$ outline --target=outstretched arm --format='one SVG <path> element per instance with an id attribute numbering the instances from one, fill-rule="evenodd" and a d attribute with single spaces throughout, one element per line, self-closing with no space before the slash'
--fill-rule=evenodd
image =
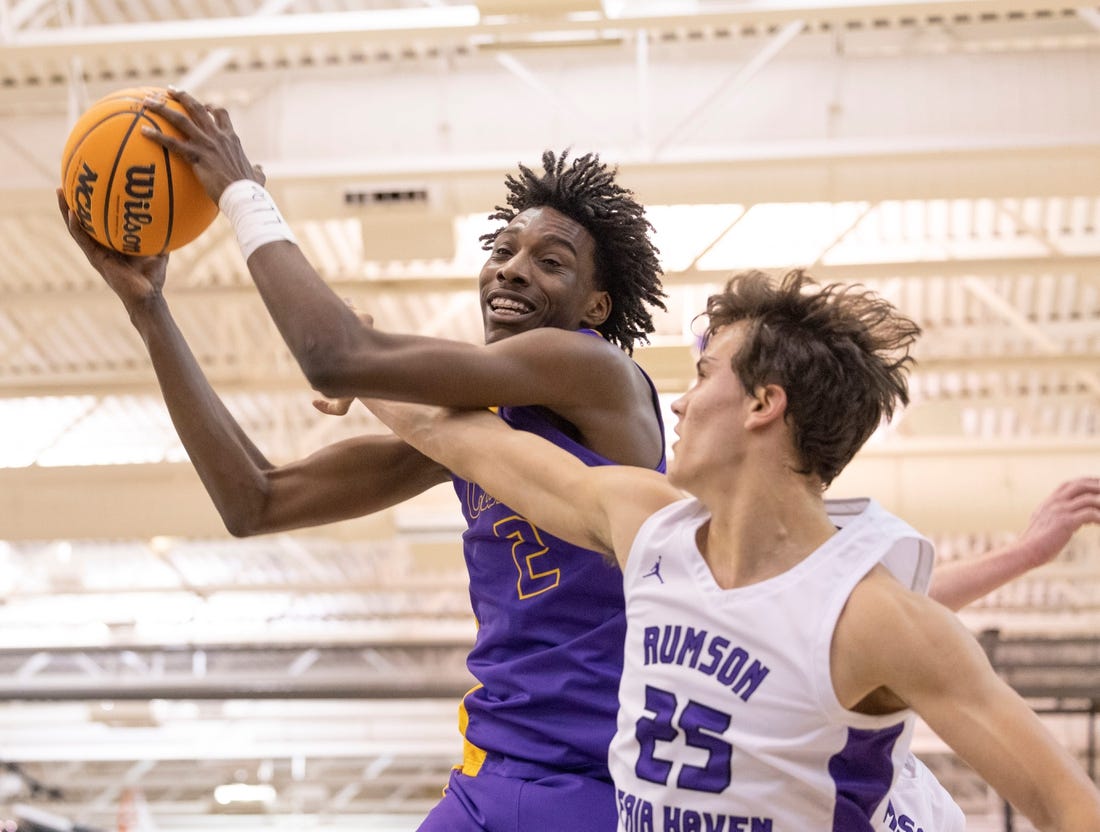
<path id="1" fill-rule="evenodd" d="M 200 478 L 230 532 L 240 536 L 320 524 L 366 514 L 408 498 L 445 479 L 446 471 L 392 436 L 370 436 L 339 443 L 296 463 L 275 467 L 249 439 L 209 383 L 172 316 L 162 291 L 168 256 L 141 258 L 124 256 L 99 245 L 84 232 L 58 192 L 59 206 L 71 236 L 111 289 L 118 295 L 146 346 L 173 424 Z"/>
<path id="2" fill-rule="evenodd" d="M 1079 763 L 1060 745 L 1020 696 L 995 674 L 979 644 L 950 611 L 927 598 L 903 589 L 883 570 L 876 570 L 854 590 L 838 622 L 831 653 L 834 683 L 841 705 L 858 709 L 871 702 L 911 707 L 960 757 L 1044 832 L 1073 832 L 1085 829 L 1100 829 L 1100 795 Z"/>
<path id="3" fill-rule="evenodd" d="M 398 435 L 414 447 L 464 479 L 477 483 L 489 494 L 513 508 L 538 527 L 579 546 L 612 556 L 624 564 L 639 527 L 650 514 L 683 496 L 663 475 L 648 469 L 616 465 L 589 467 L 571 454 L 536 435 L 509 427 L 503 420 L 486 410 L 459 411 L 381 400 L 363 400 L 366 405 Z"/>
<path id="4" fill-rule="evenodd" d="M 930 592 L 931 597 L 953 610 L 958 610 L 1017 577 L 1054 559 L 1078 529 L 1087 524 L 1100 524 L 1100 477 L 1086 477 L 1064 482 L 1037 507 L 1024 531 L 1016 541 L 971 560 L 947 564 L 934 570 Z"/>

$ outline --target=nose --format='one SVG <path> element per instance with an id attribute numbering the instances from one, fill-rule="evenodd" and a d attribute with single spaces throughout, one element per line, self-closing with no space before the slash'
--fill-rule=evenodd
<path id="1" fill-rule="evenodd" d="M 499 266 L 496 275 L 498 281 L 504 283 L 516 283 L 527 284 L 529 280 L 527 273 L 526 257 L 521 253 L 518 252 Z"/>
<path id="2" fill-rule="evenodd" d="M 670 408 L 674 415 L 681 418 L 683 417 L 684 403 L 687 395 L 686 393 L 675 399 L 670 405 Z"/>

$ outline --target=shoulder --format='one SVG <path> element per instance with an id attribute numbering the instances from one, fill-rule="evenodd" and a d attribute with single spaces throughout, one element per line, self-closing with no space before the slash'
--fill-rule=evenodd
<path id="1" fill-rule="evenodd" d="M 882 565 L 875 565 L 854 587 L 838 618 L 831 644 L 831 672 L 838 699 L 845 708 L 853 708 L 880 688 L 886 687 L 894 675 L 893 666 L 898 659 L 914 648 L 913 639 L 918 637 L 927 599 L 905 588 Z"/>
<path id="2" fill-rule="evenodd" d="M 882 564 L 877 564 L 856 584 L 846 602 L 838 620 L 835 639 L 842 639 L 858 650 L 878 650 L 886 633 L 903 638 L 920 632 L 920 625 L 930 616 L 937 605 L 926 597 L 905 587 Z"/>
<path id="3" fill-rule="evenodd" d="M 838 620 L 832 644 L 833 675 L 838 697 L 848 707 L 878 688 L 889 688 L 906 702 L 906 692 L 933 682 L 937 676 L 969 660 L 977 644 L 952 612 L 928 597 L 904 587 L 881 565 L 876 565 L 854 588 Z"/>
<path id="4" fill-rule="evenodd" d="M 508 380 L 511 391 L 525 384 L 529 386 L 525 403 L 543 405 L 568 424 L 575 440 L 606 459 L 618 464 L 658 467 L 664 456 L 663 430 L 652 384 L 642 369 L 624 351 L 602 338 L 584 332 L 545 328 L 515 335 L 486 347 L 496 352 L 495 374 Z"/>
<path id="5" fill-rule="evenodd" d="M 631 466 L 616 465 L 588 469 L 593 477 L 594 493 L 603 506 L 603 511 L 608 520 L 609 547 L 615 554 L 621 566 L 625 566 L 643 527 L 657 514 L 667 507 L 684 499 L 684 494 L 670 484 L 665 475 L 649 469 Z"/>

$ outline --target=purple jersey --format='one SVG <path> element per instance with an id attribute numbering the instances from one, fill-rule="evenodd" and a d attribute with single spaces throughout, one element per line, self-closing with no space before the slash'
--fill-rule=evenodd
<path id="1" fill-rule="evenodd" d="M 472 606 L 478 625 L 477 639 L 466 664 L 480 684 L 464 698 L 466 751 L 463 772 L 475 775 L 480 768 L 506 776 L 530 778 L 569 771 L 609 781 L 607 751 L 615 730 L 625 631 L 624 601 L 621 570 L 599 554 L 565 542 L 537 528 L 474 484 L 455 477 L 453 482 L 469 527 L 463 537 Z M 546 409 L 539 407 L 502 407 L 499 415 L 513 427 L 540 435 L 592 466 L 615 464 L 579 444 L 557 426 Z M 655 389 L 652 403 L 661 421 Z M 656 470 L 665 471 L 664 454 Z"/>

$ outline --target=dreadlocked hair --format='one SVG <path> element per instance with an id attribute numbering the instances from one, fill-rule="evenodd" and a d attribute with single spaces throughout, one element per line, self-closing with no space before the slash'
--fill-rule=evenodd
<path id="1" fill-rule="evenodd" d="M 583 226 L 595 241 L 595 275 L 597 288 L 611 295 L 610 316 L 596 328 L 606 338 L 631 354 L 636 341 L 648 342 L 648 335 L 655 330 L 649 306 L 665 310 L 658 253 L 649 236 L 653 229 L 646 217 L 644 208 L 629 191 L 614 182 L 618 168 L 609 168 L 594 152 L 576 158 L 567 166 L 568 149 L 558 156 L 550 150 L 542 154 L 543 174 L 537 174 L 522 164 L 517 175 L 509 174 L 505 181 L 508 193 L 506 206 L 497 206 L 488 219 L 504 221 L 505 226 L 522 212 L 535 207 L 550 207 Z M 484 249 L 491 250 L 503 226 L 480 237 Z"/>

